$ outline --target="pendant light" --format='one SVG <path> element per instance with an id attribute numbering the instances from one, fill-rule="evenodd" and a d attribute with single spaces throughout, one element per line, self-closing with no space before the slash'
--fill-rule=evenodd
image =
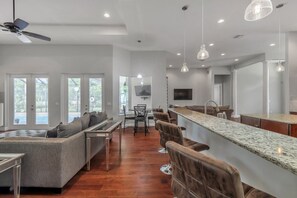
<path id="1" fill-rule="evenodd" d="M 247 21 L 254 21 L 262 19 L 266 17 L 271 14 L 273 10 L 273 6 L 271 0 L 252 0 L 250 4 L 248 6 L 245 11 L 244 19 Z"/>
<path id="2" fill-rule="evenodd" d="M 184 43 L 184 58 L 183 65 L 181 69 L 181 72 L 185 73 L 189 71 L 189 68 L 187 67 L 186 60 L 186 41 L 185 37 L 186 27 L 186 11 L 188 8 L 188 6 L 183 6 L 182 9 L 184 12 L 184 32 L 183 37 L 184 41 L 183 39 Z"/>
<path id="3" fill-rule="evenodd" d="M 282 65 L 281 60 L 281 27 L 280 18 L 280 14 L 278 11 L 278 19 L 279 19 L 278 23 L 279 21 L 278 26 L 278 36 L 279 44 L 278 42 L 279 48 L 279 60 L 277 64 L 276 69 L 279 72 L 281 72 L 285 71 L 285 67 Z M 280 4 L 275 7 L 277 8 L 281 8 L 285 5 L 284 4 Z"/>
<path id="4" fill-rule="evenodd" d="M 203 61 L 209 58 L 209 54 L 207 50 L 206 49 L 204 42 L 204 7 L 203 0 L 202 1 L 202 44 L 200 48 L 200 50 L 197 55 L 197 59 Z"/>

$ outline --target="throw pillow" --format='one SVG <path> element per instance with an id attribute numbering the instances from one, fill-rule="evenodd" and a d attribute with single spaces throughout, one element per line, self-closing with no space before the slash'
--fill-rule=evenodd
<path id="1" fill-rule="evenodd" d="M 57 137 L 60 138 L 66 138 L 71 136 L 81 131 L 82 129 L 82 124 L 81 120 L 74 120 L 74 121 L 70 123 L 65 125 L 63 124 L 59 125 L 58 129 L 58 133 Z"/>
<path id="2" fill-rule="evenodd" d="M 60 122 L 61 123 L 54 128 L 47 131 L 46 137 L 49 138 L 56 138 L 57 136 L 58 131 L 58 127 L 62 124 L 64 123 Z"/>
<path id="3" fill-rule="evenodd" d="M 88 128 L 90 120 L 90 114 L 89 113 L 85 113 L 80 119 L 82 124 L 82 130 L 86 129 L 87 128 Z"/>
<path id="4" fill-rule="evenodd" d="M 100 123 L 107 119 L 107 115 L 106 112 L 98 112 L 99 122 Z"/>
<path id="5" fill-rule="evenodd" d="M 89 127 L 93 126 L 102 122 L 107 119 L 107 115 L 106 112 L 97 112 L 99 113 L 94 113 L 96 114 L 92 113 L 90 114 L 90 118 Z"/>

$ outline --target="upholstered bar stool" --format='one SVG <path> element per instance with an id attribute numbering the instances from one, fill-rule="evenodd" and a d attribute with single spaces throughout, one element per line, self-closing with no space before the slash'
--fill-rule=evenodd
<path id="1" fill-rule="evenodd" d="M 180 127 L 174 124 L 173 124 L 159 120 L 158 120 L 156 124 L 158 129 L 160 133 L 160 143 L 162 147 L 166 148 L 166 142 L 169 141 L 173 141 L 188 148 L 198 152 L 209 149 L 208 145 L 193 141 L 189 139 L 183 137 L 182 132 Z M 171 165 L 170 163 L 168 164 L 162 165 L 160 169 L 163 173 L 170 175 L 171 173 Z"/>
<path id="2" fill-rule="evenodd" d="M 172 165 L 172 177 L 171 188 L 175 197 L 180 198 L 190 198 L 213 197 L 238 198 L 273 198 L 273 196 L 242 183 L 240 177 L 238 170 L 225 162 L 212 158 L 176 143 L 172 141 L 168 141 L 166 144 Z"/>
<path id="3" fill-rule="evenodd" d="M 153 111 L 153 115 L 154 117 L 155 123 L 159 120 L 166 122 L 172 123 L 177 120 L 174 119 L 172 117 L 171 119 L 168 113 L 160 112 L 155 111 L 154 113 Z M 166 149 L 163 147 L 161 148 L 160 148 L 158 152 L 163 153 L 167 153 Z M 186 128 L 182 127 L 181 128 L 182 131 L 186 130 Z M 155 126 L 156 130 L 158 130 L 156 126 L 156 123 Z"/>

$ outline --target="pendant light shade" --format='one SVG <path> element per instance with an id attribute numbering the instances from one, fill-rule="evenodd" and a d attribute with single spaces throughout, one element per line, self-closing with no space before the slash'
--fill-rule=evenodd
<path id="1" fill-rule="evenodd" d="M 182 66 L 180 71 L 183 73 L 189 72 L 189 68 L 187 67 L 186 60 L 186 11 L 188 8 L 188 6 L 183 6 L 182 9 L 184 13 L 184 30 L 183 34 L 184 50 L 184 59 L 183 66 Z"/>
<path id="2" fill-rule="evenodd" d="M 285 68 L 280 61 L 279 61 L 276 67 L 276 69 L 278 72 L 282 72 L 285 71 Z"/>
<path id="3" fill-rule="evenodd" d="M 197 59 L 202 61 L 207 59 L 208 57 L 209 59 L 209 54 L 205 47 L 205 44 L 202 44 L 200 50 L 197 55 Z"/>
<path id="4" fill-rule="evenodd" d="M 252 0 L 252 1 L 248 6 L 245 11 L 245 15 L 244 18 L 246 21 L 254 21 L 262 19 L 266 17 L 271 14 L 273 10 L 273 6 L 271 0 Z"/>
<path id="5" fill-rule="evenodd" d="M 202 0 L 201 13 L 201 23 L 202 25 L 201 32 L 202 30 L 201 34 L 202 32 L 201 36 L 202 34 L 201 41 L 202 39 L 202 44 L 200 48 L 200 50 L 197 55 L 197 59 L 201 61 L 203 61 L 209 58 L 209 54 L 207 50 L 206 49 L 204 42 L 204 4 L 203 0 Z"/>
<path id="6" fill-rule="evenodd" d="M 181 69 L 181 73 L 182 72 L 184 73 L 189 72 L 189 68 L 187 67 L 186 63 L 183 63 L 183 65 Z"/>

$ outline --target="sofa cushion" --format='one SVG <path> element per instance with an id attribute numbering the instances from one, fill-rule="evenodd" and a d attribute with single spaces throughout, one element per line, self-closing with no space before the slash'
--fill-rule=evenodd
<path id="1" fill-rule="evenodd" d="M 100 123 L 101 122 L 107 119 L 107 114 L 105 112 L 101 112 L 95 113 L 91 112 L 93 113 L 90 113 L 90 118 L 89 127 L 93 126 Z"/>
<path id="2" fill-rule="evenodd" d="M 82 131 L 82 123 L 80 119 L 78 119 L 68 124 L 60 124 L 58 128 L 58 130 L 57 137 L 60 138 L 64 138 L 69 137 L 81 131 Z"/>
<path id="3" fill-rule="evenodd" d="M 86 113 L 80 118 L 82 125 L 82 130 L 83 130 L 89 127 L 90 117 L 90 113 Z"/>

